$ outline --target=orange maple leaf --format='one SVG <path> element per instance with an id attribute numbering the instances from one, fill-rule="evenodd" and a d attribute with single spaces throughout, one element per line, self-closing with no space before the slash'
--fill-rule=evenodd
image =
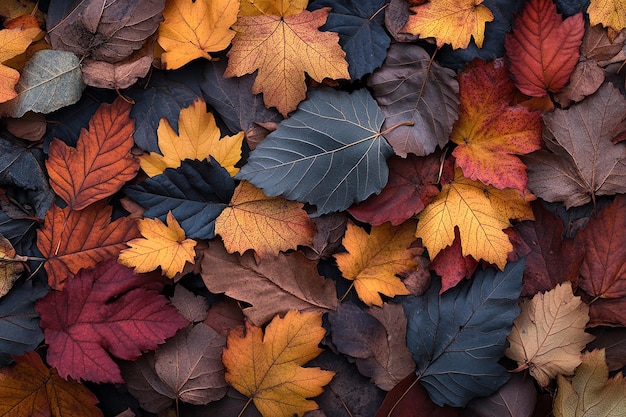
<path id="1" fill-rule="evenodd" d="M 119 98 L 111 104 L 102 104 L 89 121 L 89 130 L 82 128 L 76 148 L 69 147 L 62 140 L 54 139 L 50 145 L 46 165 L 50 179 L 50 184 L 57 195 L 67 202 L 71 210 L 80 210 L 119 191 L 124 184 L 135 176 L 139 168 L 138 159 L 130 153 L 133 144 L 134 121 L 129 117 L 132 105 Z"/>
<path id="2" fill-rule="evenodd" d="M 123 217 L 111 222 L 112 207 L 107 205 L 103 202 L 98 202 L 80 211 L 73 211 L 68 207 L 63 209 L 55 205 L 46 213 L 43 228 L 37 231 L 37 246 L 47 260 L 44 265 L 48 276 L 48 282 L 50 287 L 58 290 L 62 289 L 68 277 L 75 274 L 82 268 L 91 268 L 101 261 L 112 258 L 117 258 L 120 251 L 126 247 L 125 242 L 140 236 L 136 222 L 131 218 Z"/>
<path id="3" fill-rule="evenodd" d="M 14 89 L 18 82 L 20 75 L 18 71 L 2 64 L 8 60 L 22 54 L 39 34 L 42 31 L 38 28 L 26 28 L 4 29 L 0 30 L 0 104 L 16 97 L 17 93 Z"/>
<path id="4" fill-rule="evenodd" d="M 232 43 L 232 47 L 228 53 L 229 63 L 224 75 L 227 77 L 240 76 L 258 71 L 252 90 L 253 94 L 262 93 L 267 107 L 274 106 L 286 117 L 306 96 L 305 72 L 316 81 L 322 82 L 324 78 L 339 79 L 349 79 L 349 74 L 345 54 L 339 45 L 338 33 L 317 31 L 326 21 L 331 8 L 323 8 L 310 12 L 305 10 L 297 14 L 284 17 L 273 15 L 241 16 L 233 27 L 237 32 Z"/>
<path id="5" fill-rule="evenodd" d="M 304 204 L 293 201 L 289 201 L 281 197 L 268 197 L 262 191 L 246 181 L 242 181 L 235 190 L 228 207 L 223 210 L 216 220 L 215 229 L 217 234 L 221 235 L 228 253 L 238 252 L 242 254 L 249 249 L 253 249 L 260 258 L 277 255 L 281 251 L 296 249 L 298 245 L 311 245 L 315 228 L 307 213 L 302 208 Z"/>

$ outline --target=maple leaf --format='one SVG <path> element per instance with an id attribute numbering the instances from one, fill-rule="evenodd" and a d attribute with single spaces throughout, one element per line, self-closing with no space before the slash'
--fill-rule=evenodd
<path id="1" fill-rule="evenodd" d="M 213 114 L 206 111 L 206 104 L 202 99 L 198 98 L 188 107 L 181 110 L 178 121 L 178 135 L 165 117 L 161 119 L 157 132 L 159 148 L 162 154 L 152 153 L 140 157 L 141 168 L 151 177 L 161 174 L 168 168 L 178 168 L 183 160 L 188 159 L 204 160 L 211 156 L 233 176 L 240 170 L 234 166 L 241 157 L 241 148 L 244 136 L 242 131 L 232 136 L 226 136 L 220 139 L 220 131 L 217 126 Z"/>
<path id="2" fill-rule="evenodd" d="M 278 16 L 287 17 L 301 12 L 307 8 L 308 0 L 279 0 L 242 0 L 239 13 L 239 16 L 254 16 L 271 14 Z"/>
<path id="3" fill-rule="evenodd" d="M 249 249 L 253 249 L 256 255 L 262 258 L 275 256 L 281 251 L 296 249 L 298 245 L 311 245 L 315 228 L 308 215 L 302 208 L 304 204 L 286 200 L 281 197 L 268 197 L 262 191 L 246 181 L 242 181 L 235 190 L 229 206 L 217 217 L 215 225 L 216 234 L 222 236 L 225 247 L 229 253 L 238 252 L 242 254 Z"/>
<path id="4" fill-rule="evenodd" d="M 0 368 L 0 415 L 7 416 L 33 416 L 37 417 L 52 416 L 58 417 L 67 416 L 100 417 L 104 414 L 96 405 L 99 401 L 93 393 L 83 385 L 75 381 L 62 379 L 55 369 L 50 369 L 46 367 L 37 353 L 33 351 L 14 358 L 16 363 L 12 366 Z"/>
<path id="5" fill-rule="evenodd" d="M 317 347 L 327 331 L 322 326 L 322 313 L 313 312 L 303 313 L 291 310 L 282 318 L 276 316 L 267 327 L 264 335 L 263 330 L 247 322 L 245 331 L 235 328 L 229 335 L 226 348 L 222 356 L 226 371 L 225 380 L 237 390 L 251 399 L 263 417 L 292 417 L 318 408 L 316 403 L 306 399 L 323 393 L 323 386 L 329 383 L 335 373 L 317 368 L 307 368 L 301 367 L 323 351 Z"/>
<path id="6" fill-rule="evenodd" d="M 509 106 L 515 94 L 515 88 L 509 77 L 504 60 L 498 59 L 490 63 L 479 60 L 465 66 L 465 70 L 459 75 L 460 103 L 459 116 L 449 139 L 458 145 L 451 154 L 456 158 L 456 165 L 462 168 L 466 177 L 500 189 L 514 188 L 523 192 L 527 182 L 526 167 L 516 155 L 525 154 L 540 149 L 542 128 L 541 113 L 522 106 Z"/>
<path id="7" fill-rule="evenodd" d="M 158 33 L 158 42 L 164 50 L 160 58 L 166 69 L 177 69 L 197 58 L 212 59 L 210 53 L 221 51 L 227 48 L 235 34 L 230 28 L 237 20 L 237 15 L 239 8 L 239 0 L 222 0 L 218 1 L 210 0 L 168 0 L 163 11 L 164 21 L 160 23 Z"/>
<path id="8" fill-rule="evenodd" d="M 589 16 L 591 27 L 601 23 L 605 27 L 610 27 L 616 31 L 620 31 L 626 27 L 626 4 L 620 0 L 591 0 L 587 12 Z"/>
<path id="9" fill-rule="evenodd" d="M 185 238 L 184 232 L 170 211 L 167 215 L 167 226 L 157 218 L 153 219 L 142 219 L 138 221 L 138 228 L 143 237 L 131 240 L 127 244 L 130 248 L 121 250 L 118 260 L 123 265 L 134 268 L 135 273 L 149 272 L 161 267 L 162 273 L 169 278 L 173 278 L 178 273 L 182 271 L 186 262 L 194 263 L 196 241 Z"/>
<path id="10" fill-rule="evenodd" d="M 581 301 L 580 297 L 573 296 L 571 282 L 566 282 L 545 293 L 537 293 L 532 300 L 526 300 L 521 303 L 521 314 L 515 319 L 513 328 L 507 339 L 511 345 L 505 352 L 506 356 L 517 361 L 518 365 L 517 371 L 529 369 L 530 373 L 542 387 L 546 387 L 556 375 L 571 375 L 580 363 L 580 353 L 587 343 L 594 339 L 592 335 L 585 333 L 585 327 L 589 319 L 589 307 Z"/>
<path id="11" fill-rule="evenodd" d="M 439 48 L 448 42 L 453 49 L 467 48 L 473 35 L 477 47 L 482 47 L 484 37 L 485 23 L 492 21 L 494 17 L 491 11 L 486 6 L 481 4 L 484 0 L 433 0 L 410 8 L 415 14 L 410 15 L 402 31 L 418 35 L 422 38 L 434 37 Z"/>
<path id="12" fill-rule="evenodd" d="M 119 264 L 113 259 L 98 264 L 94 269 L 80 271 L 73 280 L 69 281 L 63 290 L 50 292 L 38 302 L 36 308 L 41 317 L 41 324 L 48 347 L 47 361 L 56 368 L 61 376 L 97 382 L 123 383 L 119 368 L 109 354 L 120 359 L 135 360 L 145 351 L 155 349 L 188 323 L 169 302 L 167 298 L 157 293 L 164 287 L 164 281 L 160 280 L 158 274 L 134 274 L 131 269 Z"/>
<path id="13" fill-rule="evenodd" d="M 582 417 L 586 416 L 609 417 L 618 417 L 623 416 L 626 409 L 626 381 L 620 372 L 612 379 L 608 379 L 609 374 L 605 359 L 605 349 L 600 349 L 582 354 L 582 361 L 571 381 L 561 375 L 558 376 L 558 389 L 554 401 L 554 417 Z"/>
<path id="14" fill-rule="evenodd" d="M 59 139 L 54 139 L 50 145 L 46 165 L 50 179 L 50 184 L 56 194 L 66 202 L 71 210 L 80 210 L 119 191 L 124 184 L 135 176 L 139 167 L 137 159 L 130 153 L 133 143 L 134 122 L 129 116 L 132 105 L 119 98 L 112 104 L 103 103 L 89 121 L 89 130 L 82 129 L 75 149 L 68 146 Z"/>
<path id="15" fill-rule="evenodd" d="M 41 31 L 39 28 L 17 28 L 13 29 L 4 29 L 0 30 L 0 103 L 8 101 L 16 97 L 17 93 L 15 87 L 19 81 L 20 75 L 18 71 L 3 64 L 6 61 L 24 52 Z"/>
<path id="16" fill-rule="evenodd" d="M 387 223 L 380 226 L 373 226 L 369 234 L 364 230 L 353 223 L 349 222 L 342 244 L 348 252 L 333 255 L 344 278 L 352 281 L 358 295 L 361 300 L 368 305 L 382 306 L 382 300 L 379 293 L 391 297 L 410 294 L 402 282 L 396 275 L 416 267 L 417 265 L 413 258 L 421 254 L 420 248 L 409 248 L 414 239 L 415 221 L 406 221 L 402 225 L 394 227 Z"/>
<path id="17" fill-rule="evenodd" d="M 338 43 L 340 37 L 335 33 L 317 31 L 326 21 L 330 8 L 323 8 L 310 12 L 305 10 L 297 14 L 284 17 L 273 15 L 241 16 L 233 27 L 237 32 L 233 40 L 231 49 L 228 53 L 229 63 L 224 76 L 228 77 L 245 75 L 258 70 L 252 93 L 263 93 L 264 101 L 267 107 L 274 106 L 284 116 L 296 109 L 298 103 L 304 99 L 306 92 L 304 72 L 316 81 L 322 82 L 324 78 L 339 79 L 348 79 L 349 75 L 345 55 Z"/>
<path id="18" fill-rule="evenodd" d="M 558 93 L 567 83 L 580 55 L 579 50 L 585 30 L 582 12 L 562 20 L 552 0 L 531 0 L 526 3 L 522 12 L 515 20 L 515 25 L 512 33 L 507 33 L 505 37 L 505 46 L 507 55 L 511 62 L 510 70 L 514 77 L 518 88 L 524 94 L 537 97 L 545 96 L 549 92 Z"/>
<path id="19" fill-rule="evenodd" d="M 23 262 L 28 260 L 28 258 L 17 254 L 10 241 L 0 234 L 0 298 L 7 294 L 15 282 L 21 275 L 25 268 Z"/>
<path id="20" fill-rule="evenodd" d="M 132 218 L 123 217 L 111 222 L 112 207 L 107 205 L 103 202 L 97 202 L 80 211 L 73 211 L 68 207 L 62 209 L 54 204 L 46 214 L 42 229 L 37 231 L 37 246 L 46 259 L 45 268 L 48 275 L 48 283 L 50 287 L 57 290 L 63 288 L 68 277 L 76 273 L 82 268 L 93 268 L 97 263 L 106 259 L 117 258 L 120 251 L 126 247 L 125 242 L 140 236 L 136 223 Z"/>
<path id="21" fill-rule="evenodd" d="M 514 189 L 500 190 L 466 178 L 461 170 L 457 167 L 454 180 L 443 187 L 439 195 L 419 214 L 416 236 L 421 238 L 432 260 L 445 246 L 452 245 L 455 238 L 455 225 L 459 230 L 463 256 L 471 255 L 477 260 L 481 259 L 494 264 L 503 269 L 507 259 L 507 254 L 514 248 L 503 230 L 511 225 L 508 219 L 532 220 L 533 216 L 529 203 Z"/>

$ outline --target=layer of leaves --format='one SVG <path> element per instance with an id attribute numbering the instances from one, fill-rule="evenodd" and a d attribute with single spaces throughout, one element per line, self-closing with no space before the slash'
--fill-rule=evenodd
<path id="1" fill-rule="evenodd" d="M 15 282 L 21 275 L 25 268 L 23 262 L 27 260 L 27 257 L 18 255 L 10 241 L 0 234 L 0 297 L 5 296 L 13 286 Z"/>
<path id="2" fill-rule="evenodd" d="M 18 28 L 13 29 L 4 29 L 0 30 L 0 104 L 16 97 L 17 95 L 15 88 L 19 80 L 20 75 L 18 71 L 10 67 L 2 64 L 6 61 L 24 52 L 40 32 L 39 28 L 30 28 L 26 29 Z"/>
<path id="3" fill-rule="evenodd" d="M 525 374 L 520 373 L 512 376 L 507 383 L 502 386 L 497 392 L 488 397 L 480 397 L 471 401 L 466 408 L 474 417 L 532 417 L 537 401 L 537 392 L 534 386 L 532 378 Z"/>

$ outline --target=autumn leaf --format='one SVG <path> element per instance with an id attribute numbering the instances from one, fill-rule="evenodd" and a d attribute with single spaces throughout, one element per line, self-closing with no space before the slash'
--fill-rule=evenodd
<path id="1" fill-rule="evenodd" d="M 591 0 L 587 12 L 589 16 L 591 27 L 601 23 L 605 27 L 614 29 L 616 32 L 626 28 L 626 4 L 620 0 Z"/>
<path id="2" fill-rule="evenodd" d="M 17 254 L 10 241 L 0 234 L 0 297 L 2 297 L 8 293 L 17 279 L 20 277 L 25 268 L 24 263 L 28 258 Z"/>
<path id="3" fill-rule="evenodd" d="M 228 207 L 223 210 L 216 220 L 216 234 L 221 235 L 228 253 L 238 252 L 242 254 L 249 249 L 253 249 L 256 255 L 262 258 L 276 256 L 281 251 L 296 249 L 298 245 L 311 245 L 315 228 L 308 215 L 302 208 L 304 204 L 286 200 L 281 197 L 267 197 L 262 190 L 243 180 L 236 188 Z"/>
<path id="4" fill-rule="evenodd" d="M 67 380 L 61 377 L 54 368 L 50 369 L 45 366 L 36 352 L 31 351 L 21 356 L 15 357 L 15 364 L 11 366 L 0 368 L 0 415 L 20 417 L 33 416 L 53 416 L 58 417 L 71 416 L 100 417 L 104 414 L 96 405 L 99 401 L 93 393 L 86 387 L 71 379 Z"/>
<path id="5" fill-rule="evenodd" d="M 160 58 L 166 69 L 177 69 L 197 58 L 212 59 L 210 53 L 221 51 L 227 48 L 235 34 L 230 28 L 237 20 L 237 15 L 239 8 L 239 0 L 222 0 L 218 1 L 208 0 L 168 0 L 163 11 L 164 21 L 160 23 L 158 34 L 158 42 L 164 50 Z"/>
<path id="6" fill-rule="evenodd" d="M 186 262 L 194 263 L 196 241 L 185 238 L 184 232 L 170 211 L 167 216 L 167 226 L 157 218 L 153 219 L 146 218 L 138 221 L 138 228 L 143 237 L 131 240 L 127 244 L 130 248 L 121 250 L 118 260 L 123 265 L 134 268 L 135 273 L 151 272 L 160 267 L 163 275 L 172 278 L 178 273 L 182 271 Z"/>
<path id="7" fill-rule="evenodd" d="M 324 78 L 339 79 L 348 79 L 349 75 L 345 55 L 338 43 L 340 37 L 334 32 L 321 32 L 317 29 L 325 23 L 330 9 L 323 8 L 310 12 L 305 10 L 297 14 L 284 17 L 273 15 L 241 16 L 233 27 L 237 32 L 228 53 L 229 63 L 224 76 L 228 77 L 245 75 L 258 70 L 252 92 L 256 94 L 262 92 L 267 107 L 274 106 L 284 116 L 296 109 L 298 103 L 304 99 L 306 94 L 305 73 L 318 82 L 322 82 Z"/>
<path id="8" fill-rule="evenodd" d="M 394 227 L 387 223 L 380 226 L 373 226 L 369 234 L 361 228 L 350 221 L 342 243 L 348 253 L 339 253 L 334 255 L 338 266 L 344 278 L 352 281 L 358 295 L 361 300 L 368 305 L 382 306 L 382 300 L 379 293 L 391 297 L 398 295 L 406 295 L 410 293 L 396 274 L 409 270 L 417 266 L 413 258 L 421 254 L 421 249 L 409 247 L 414 240 L 415 222 L 406 220 L 402 225 Z"/>
<path id="9" fill-rule="evenodd" d="M 287 17 L 301 12 L 307 8 L 308 0 L 283 0 L 279 1 L 273 0 L 242 0 L 239 13 L 239 16 L 255 16 L 272 14 L 278 16 Z"/>
<path id="10" fill-rule="evenodd" d="M 139 237 L 139 233 L 136 222 L 131 218 L 123 217 L 111 222 L 112 207 L 107 205 L 103 202 L 98 202 L 80 211 L 72 211 L 67 207 L 62 209 L 54 204 L 46 214 L 42 229 L 37 231 L 37 246 L 47 260 L 44 266 L 48 276 L 48 283 L 51 288 L 59 290 L 64 286 L 68 277 L 75 274 L 82 268 L 92 268 L 99 262 L 106 259 L 116 259 L 120 251 L 125 248 L 125 243 L 130 240 Z"/>
<path id="11" fill-rule="evenodd" d="M 2 64 L 5 62 L 24 52 L 41 31 L 39 28 L 17 28 L 13 29 L 4 29 L 0 30 L 0 104 L 16 97 L 17 93 L 15 87 L 19 81 L 20 75 L 18 71 Z"/>
<path id="12" fill-rule="evenodd" d="M 459 231 L 457 226 L 454 230 L 455 236 L 453 243 L 442 250 L 432 259 L 429 265 L 429 269 L 433 271 L 441 277 L 441 287 L 440 292 L 441 294 L 458 284 L 465 279 L 470 279 L 476 270 L 479 263 L 471 255 L 463 256 Z"/>
<path id="13" fill-rule="evenodd" d="M 222 357 L 226 370 L 225 380 L 240 392 L 250 398 L 263 417 L 292 417 L 319 408 L 315 402 L 306 399 L 320 395 L 323 391 L 322 387 L 330 382 L 335 373 L 317 368 L 307 368 L 301 367 L 323 351 L 317 347 L 327 331 L 322 326 L 321 313 L 312 312 L 302 313 L 291 310 L 282 318 L 276 316 L 267 327 L 264 335 L 262 329 L 247 322 L 245 332 L 235 329 L 229 335 L 226 348 Z"/>
<path id="14" fill-rule="evenodd" d="M 562 20 L 552 0 L 532 0 L 527 2 L 521 14 L 516 18 L 513 32 L 505 35 L 505 44 L 507 55 L 511 62 L 510 70 L 514 77 L 519 90 L 526 95 L 538 97 L 544 96 L 549 92 L 558 93 L 567 83 L 580 55 L 579 51 L 584 33 L 583 13 L 579 13 Z"/>
<path id="15" fill-rule="evenodd" d="M 527 182 L 526 167 L 516 155 L 526 154 L 541 148 L 542 114 L 522 106 L 510 106 L 515 93 L 515 87 L 511 81 L 504 60 L 499 59 L 489 63 L 480 60 L 467 65 L 459 77 L 460 101 L 459 116 L 449 139 L 458 145 L 451 154 L 456 158 L 456 165 L 462 168 L 466 177 L 500 189 L 514 188 L 523 193 Z"/>
<path id="16" fill-rule="evenodd" d="M 454 180 L 443 187 L 441 193 L 419 214 L 416 236 L 420 237 L 432 260 L 445 246 L 452 245 L 455 238 L 454 227 L 458 226 L 463 256 L 471 255 L 477 260 L 481 259 L 494 264 L 503 269 L 507 259 L 507 254 L 514 248 L 503 229 L 510 227 L 509 219 L 532 220 L 533 216 L 529 203 L 516 190 L 510 189 L 500 190 L 466 178 L 461 170 L 457 168 Z"/>
<path id="17" fill-rule="evenodd" d="M 469 402 L 465 409 L 472 417 L 532 417 L 536 407 L 538 394 L 532 378 L 529 378 L 527 374 L 519 373 L 514 375 L 497 392 L 488 397 L 478 397 Z"/>
<path id="18" fill-rule="evenodd" d="M 129 116 L 131 108 L 130 104 L 119 98 L 112 104 L 102 104 L 90 120 L 88 130 L 82 129 L 76 148 L 71 148 L 57 138 L 50 145 L 46 165 L 50 178 L 50 184 L 56 194 L 66 202 L 71 210 L 80 210 L 119 191 L 126 182 L 134 178 L 139 168 L 138 161 L 130 152 L 134 144 L 133 140 L 134 122 Z"/>
<path id="19" fill-rule="evenodd" d="M 143 352 L 155 349 L 188 323 L 160 292 L 166 283 L 156 274 L 134 274 L 131 269 L 119 264 L 113 259 L 98 264 L 95 269 L 84 269 L 60 291 L 53 291 L 37 302 L 37 311 L 41 316 L 41 323 L 48 346 L 47 361 L 56 368 L 61 376 L 97 382 L 123 383 L 120 370 L 111 356 L 127 360 L 136 360 Z"/>
<path id="20" fill-rule="evenodd" d="M 467 48 L 473 35 L 477 47 L 482 47 L 484 37 L 485 23 L 492 21 L 494 17 L 489 8 L 482 4 L 483 0 L 432 0 L 428 2 L 411 8 L 414 14 L 410 15 L 402 31 L 418 35 L 422 38 L 436 37 L 437 46 L 441 47 L 448 42 L 454 49 Z"/>
<path id="21" fill-rule="evenodd" d="M 573 296 L 571 282 L 566 282 L 545 293 L 537 293 L 532 300 L 526 300 L 522 302 L 520 315 L 515 319 L 513 329 L 507 338 L 510 344 L 504 354 L 518 363 L 518 371 L 528 368 L 530 373 L 542 387 L 546 387 L 556 375 L 571 375 L 580 363 L 580 353 L 588 342 L 595 338 L 589 334 L 585 333 L 585 327 L 589 319 L 589 307 L 581 301 L 580 297 Z"/>
<path id="22" fill-rule="evenodd" d="M 152 152 L 140 157 L 141 168 L 151 177 L 161 174 L 167 168 L 178 168 L 183 160 L 188 159 L 204 160 L 211 156 L 233 176 L 240 170 L 234 166 L 241 159 L 241 147 L 244 136 L 242 131 L 232 136 L 226 136 L 220 139 L 220 131 L 216 125 L 214 115 L 206 110 L 206 103 L 200 99 L 196 99 L 190 106 L 181 110 L 178 121 L 178 135 L 166 118 L 162 118 L 157 129 L 158 143 L 162 155 Z"/>

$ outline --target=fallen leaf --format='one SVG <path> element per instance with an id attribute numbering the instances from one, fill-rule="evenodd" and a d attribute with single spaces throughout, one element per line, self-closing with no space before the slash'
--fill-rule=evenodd
<path id="1" fill-rule="evenodd" d="M 587 60 L 602 61 L 606 61 L 611 59 L 617 55 L 622 49 L 622 44 L 617 41 L 616 39 L 610 40 L 608 36 L 607 29 L 600 25 L 596 25 L 587 27 L 586 28 L 581 47 L 581 53 Z"/>
<path id="2" fill-rule="evenodd" d="M 485 23 L 490 22 L 494 19 L 492 12 L 485 6 L 481 4 L 484 0 L 432 0 L 426 3 L 410 8 L 414 14 L 410 15 L 403 31 L 418 35 L 422 38 L 432 37 L 436 39 L 437 46 L 441 47 L 447 43 L 454 49 L 467 48 L 473 35 L 477 47 L 482 47 L 484 37 Z"/>
<path id="3" fill-rule="evenodd" d="M 453 243 L 439 252 L 429 264 L 429 269 L 433 271 L 441 277 L 441 285 L 440 294 L 455 286 L 465 279 L 470 279 L 476 270 L 479 264 L 471 255 L 463 256 L 459 230 L 456 226 L 454 230 L 455 235 Z"/>
<path id="4" fill-rule="evenodd" d="M 250 398 L 264 417 L 291 417 L 319 408 L 315 402 L 307 399 L 323 393 L 323 386 L 329 383 L 335 373 L 317 368 L 307 368 L 301 367 L 323 351 L 317 347 L 327 331 L 322 326 L 321 313 L 312 312 L 302 313 L 291 310 L 283 318 L 275 317 L 267 327 L 264 335 L 261 329 L 247 322 L 245 332 L 235 330 L 229 334 L 227 345 L 222 357 L 226 370 L 226 381 L 240 392 Z"/>
<path id="5" fill-rule="evenodd" d="M 542 387 L 546 387 L 556 375 L 571 375 L 580 363 L 580 353 L 588 342 L 594 339 L 592 335 L 585 333 L 585 327 L 589 319 L 589 308 L 580 298 L 573 295 L 571 282 L 566 282 L 545 293 L 538 293 L 530 300 L 521 301 L 521 314 L 515 319 L 513 328 L 507 339 L 511 345 L 504 354 L 518 363 L 517 371 L 528 369 L 530 373 Z"/>
<path id="6" fill-rule="evenodd" d="M 181 285 L 177 285 L 174 290 L 174 294 L 170 299 L 173 306 L 175 306 L 182 316 L 188 321 L 192 323 L 196 323 L 204 321 L 207 316 L 209 307 L 206 298 L 200 295 L 196 295 Z"/>
<path id="7" fill-rule="evenodd" d="M 184 232 L 170 211 L 167 216 L 167 225 L 157 219 L 146 218 L 138 220 L 138 227 L 142 237 L 127 241 L 128 248 L 121 250 L 117 260 L 122 264 L 134 268 L 135 273 L 151 272 L 160 267 L 163 275 L 172 278 L 183 269 L 186 262 L 194 263 L 196 241 L 185 238 Z"/>
<path id="8" fill-rule="evenodd" d="M 515 20 L 513 32 L 506 34 L 505 41 L 506 52 L 511 63 L 510 70 L 520 91 L 527 95 L 537 97 L 545 96 L 548 92 L 557 93 L 566 85 L 578 61 L 580 55 L 579 51 L 584 33 L 584 25 L 583 14 L 579 13 L 562 20 L 552 0 L 531 0 L 526 3 L 522 12 Z"/>
<path id="9" fill-rule="evenodd" d="M 611 28 L 618 32 L 626 27 L 626 5 L 620 0 L 591 0 L 590 4 L 587 10 L 589 16 L 591 27 L 601 23 L 606 28 Z"/>
<path id="10" fill-rule="evenodd" d="M 105 199 L 120 190 L 125 183 L 135 177 L 139 166 L 137 159 L 132 155 L 134 122 L 129 117 L 131 106 L 124 100 L 118 99 L 112 104 L 102 104 L 89 122 L 89 129 L 82 129 L 76 148 L 71 148 L 59 139 L 53 140 L 49 147 L 46 165 L 50 179 L 50 184 L 56 194 L 66 202 L 71 210 L 80 210 L 97 201 Z"/>
<path id="11" fill-rule="evenodd" d="M 588 330 L 595 338 L 592 342 L 587 345 L 587 350 L 591 351 L 595 349 L 604 349 L 605 351 L 606 361 L 609 371 L 612 372 L 621 370 L 626 364 L 626 327 L 610 327 L 598 326 Z"/>
<path id="12" fill-rule="evenodd" d="M 298 14 L 306 9 L 308 1 L 306 0 L 290 0 L 286 1 L 266 0 L 242 0 L 239 13 L 239 16 L 255 16 L 271 14 L 278 16 L 287 17 L 296 14 Z"/>
<path id="13" fill-rule="evenodd" d="M 17 254 L 10 241 L 0 234 L 0 297 L 5 296 L 11 289 L 16 281 L 21 275 L 25 268 L 24 262 L 28 260 L 28 258 Z"/>
<path id="14" fill-rule="evenodd" d="M 100 417 L 104 414 L 96 405 L 99 401 L 89 389 L 75 381 L 62 379 L 55 369 L 50 369 L 45 366 L 37 353 L 32 351 L 15 358 L 16 363 L 12 366 L 0 368 L 0 414 L 18 417 L 25 416 L 71 416 Z"/>
<path id="15" fill-rule="evenodd" d="M 134 274 L 131 269 L 118 264 L 114 259 L 99 263 L 94 269 L 84 269 L 60 291 L 53 291 L 37 302 L 37 311 L 41 316 L 41 326 L 44 330 L 45 339 L 48 346 L 47 361 L 56 368 L 63 378 L 71 377 L 88 381 L 122 383 L 120 369 L 111 356 L 127 360 L 136 360 L 143 352 L 155 349 L 188 323 L 160 292 L 165 284 L 156 274 Z"/>
<path id="16" fill-rule="evenodd" d="M 532 379 L 526 374 L 519 373 L 512 376 L 507 383 L 502 386 L 497 392 L 488 397 L 478 397 L 469 402 L 466 409 L 473 417 L 532 417 L 537 401 L 537 393 Z"/>
<path id="17" fill-rule="evenodd" d="M 307 247 L 300 248 L 307 258 L 313 260 L 328 259 L 339 250 L 347 225 L 348 218 L 346 212 L 340 212 L 319 216 L 312 219 L 315 229 L 313 236 L 312 244 Z"/>
<path id="18" fill-rule="evenodd" d="M 39 28 L 29 28 L 25 29 L 19 28 L 14 29 L 4 29 L 0 30 L 0 104 L 16 97 L 17 93 L 15 87 L 19 81 L 20 75 L 18 71 L 2 64 L 6 61 L 14 57 L 23 53 L 41 31 Z"/>
<path id="19" fill-rule="evenodd" d="M 540 112 L 530 110 L 523 106 L 510 106 L 515 94 L 515 89 L 503 59 L 498 59 L 492 62 L 476 61 L 467 65 L 459 76 L 460 92 L 459 116 L 449 139 L 458 145 L 451 154 L 456 158 L 456 165 L 462 168 L 464 175 L 468 178 L 499 189 L 514 188 L 521 192 L 525 191 L 527 180 L 526 167 L 516 155 L 522 155 L 540 149 L 542 124 Z"/>
<path id="20" fill-rule="evenodd" d="M 380 307 L 383 303 L 379 293 L 391 297 L 398 295 L 406 295 L 410 293 L 396 274 L 413 269 L 417 266 L 413 258 L 421 254 L 421 249 L 411 247 L 411 243 L 415 240 L 414 232 L 416 226 L 414 221 L 407 221 L 399 226 L 392 226 L 388 223 L 372 227 L 370 233 L 348 221 L 347 229 L 342 244 L 348 253 L 338 253 L 334 255 L 337 264 L 344 278 L 352 281 L 359 298 L 366 304 L 370 306 L 375 305 Z"/>
<path id="21" fill-rule="evenodd" d="M 125 89 L 132 86 L 141 78 L 147 75 L 152 66 L 153 61 L 152 48 L 145 51 L 143 49 L 124 60 L 113 64 L 108 62 L 85 59 L 82 64 L 81 68 L 83 79 L 86 85 L 92 86 L 98 88 L 102 88 L 118 90 Z"/>
<path id="22" fill-rule="evenodd" d="M 41 140 L 46 133 L 47 129 L 47 124 L 48 122 L 43 114 L 35 113 L 28 113 L 20 118 L 6 118 L 5 123 L 6 129 L 12 134 L 17 137 L 28 141 L 37 142 Z"/>
<path id="23" fill-rule="evenodd" d="M 563 88 L 559 94 L 555 96 L 555 100 L 564 107 L 569 107 L 572 102 L 577 102 L 581 101 L 586 97 L 596 92 L 601 86 L 605 79 L 605 74 L 603 69 L 599 67 L 596 61 L 590 60 L 585 60 L 578 63 L 571 74 L 568 84 Z"/>
<path id="24" fill-rule="evenodd" d="M 308 246 L 312 244 L 312 238 L 315 228 L 308 215 L 303 209 L 301 203 L 289 201 L 281 197 L 267 197 L 262 191 L 246 181 L 242 181 L 236 188 L 228 207 L 223 210 L 216 220 L 216 233 L 222 237 L 226 250 L 230 253 L 238 252 L 242 254 L 248 249 L 252 249 L 259 258 L 266 258 L 276 256 L 281 251 L 296 249 L 298 245 Z"/>
<path id="25" fill-rule="evenodd" d="M 274 15 L 240 16 L 233 28 L 237 33 L 232 42 L 232 46 L 228 53 L 229 63 L 224 75 L 228 77 L 245 75 L 258 70 L 252 93 L 262 93 L 267 107 L 274 106 L 284 116 L 296 109 L 298 103 L 304 99 L 306 94 L 305 73 L 318 82 L 322 82 L 324 78 L 337 79 L 348 79 L 349 75 L 344 53 L 339 45 L 339 36 L 332 32 L 321 32 L 317 29 L 325 23 L 330 9 L 325 8 L 310 12 L 305 10 L 297 14 L 284 17 Z"/>
<path id="26" fill-rule="evenodd" d="M 587 416 L 610 417 L 618 417 L 623 415 L 626 408 L 626 382 L 620 373 L 610 379 L 606 363 L 604 349 L 584 353 L 582 357 L 582 362 L 571 381 L 559 374 L 558 379 L 558 387 L 554 402 L 554 417 L 582 417 Z"/>

